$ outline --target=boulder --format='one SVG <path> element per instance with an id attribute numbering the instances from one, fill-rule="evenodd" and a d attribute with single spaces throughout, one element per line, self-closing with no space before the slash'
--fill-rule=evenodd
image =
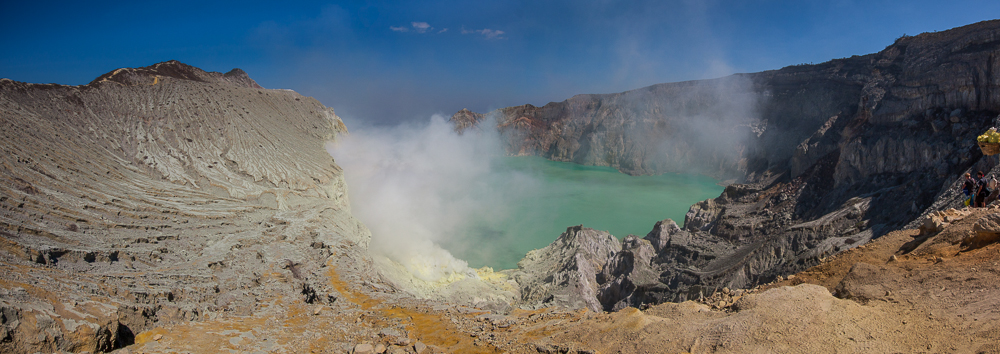
<path id="1" fill-rule="evenodd" d="M 363 343 L 365 344 L 358 344 L 354 347 L 353 352 L 355 354 L 373 354 L 375 353 L 374 348 L 371 344 Z"/>
<path id="2" fill-rule="evenodd" d="M 920 235 L 930 235 L 935 234 L 941 231 L 949 225 L 955 222 L 963 219 L 970 214 L 972 211 L 968 209 L 958 210 L 953 208 L 948 210 L 933 212 L 927 215 L 921 223 L 919 228 L 920 232 Z"/>
<path id="3" fill-rule="evenodd" d="M 428 346 L 423 343 L 419 341 L 417 341 L 414 345 L 414 351 L 418 354 L 423 354 L 423 353 L 427 352 Z"/>
<path id="4" fill-rule="evenodd" d="M 887 280 L 899 278 L 894 274 L 894 268 L 863 263 L 856 263 L 835 289 L 835 294 L 837 297 L 854 300 L 863 303 L 873 300 L 881 300 L 892 294 L 891 287 L 892 281 Z"/>
<path id="5" fill-rule="evenodd" d="M 973 234 L 962 240 L 962 246 L 969 247 L 981 247 L 988 244 L 1000 241 L 1000 213 L 992 213 L 981 218 L 973 225 Z"/>

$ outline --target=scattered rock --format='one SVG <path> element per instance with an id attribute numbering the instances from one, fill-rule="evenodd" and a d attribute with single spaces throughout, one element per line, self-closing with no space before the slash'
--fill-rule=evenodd
<path id="1" fill-rule="evenodd" d="M 427 345 L 426 345 L 420 341 L 417 341 L 414 345 L 413 347 L 416 353 L 419 354 L 423 354 L 428 349 Z"/>
<path id="2" fill-rule="evenodd" d="M 988 244 L 1000 241 L 1000 213 L 995 213 L 993 214 L 989 214 L 981 218 L 974 224 L 973 229 L 974 233 L 962 240 L 962 246 L 969 247 L 981 247 Z"/>
<path id="3" fill-rule="evenodd" d="M 362 344 L 358 344 L 354 347 L 353 352 L 353 354 L 374 354 L 375 352 L 374 347 L 370 344 L 364 343 Z"/>
<path id="4" fill-rule="evenodd" d="M 221 76 L 172 63 L 143 69 L 115 70 L 85 88 L 54 85 L 35 90 L 32 85 L 0 79 L 0 112 L 5 128 L 0 131 L 3 150 L 7 152 L 1 162 L 6 183 L 1 184 L 5 226 L 3 252 L 10 253 L 12 276 L 1 280 L 32 283 L 32 294 L 48 295 L 55 289 L 65 289 L 58 279 L 74 278 L 73 295 L 102 296 L 115 304 L 124 295 L 129 303 L 154 304 L 144 308 L 118 309 L 123 328 L 100 327 L 101 344 L 71 338 L 64 330 L 75 324 L 62 315 L 40 313 L 24 319 L 17 310 L 4 308 L 0 345 L 23 342 L 36 346 L 0 352 L 89 350 L 90 344 L 119 345 L 113 336 L 130 330 L 140 334 L 154 326 L 166 326 L 200 317 L 185 309 L 212 307 L 212 312 L 251 316 L 259 309 L 259 294 L 305 294 L 308 303 L 335 298 L 322 292 L 334 293 L 318 268 L 338 262 L 363 265 L 365 246 L 369 236 L 363 231 L 344 236 L 335 231 L 364 229 L 348 212 L 341 172 L 322 149 L 308 149 L 332 138 L 341 121 L 322 105 L 291 107 L 310 115 L 285 115 L 282 102 L 299 102 L 299 96 L 262 89 L 243 75 Z M 879 57 L 840 60 L 835 80 L 812 80 L 811 66 L 796 69 L 795 82 L 823 82 L 833 88 L 802 86 L 802 99 L 830 96 L 831 102 L 817 102 L 814 114 L 767 114 L 772 127 L 785 127 L 785 116 L 803 120 L 801 132 L 767 133 L 764 145 L 746 146 L 743 163 L 716 163 L 741 174 L 761 186 L 729 185 L 722 197 L 693 206 L 685 230 L 666 222 L 647 240 L 630 239 L 627 249 L 615 248 L 612 236 L 577 227 L 572 237 L 597 236 L 595 241 L 578 241 L 573 245 L 534 254 L 532 270 L 522 269 L 521 299 L 528 307 L 555 306 L 584 307 L 599 310 L 603 302 L 616 306 L 637 293 L 626 288 L 646 286 L 649 273 L 674 288 L 643 288 L 688 298 L 701 298 L 718 307 L 731 306 L 732 301 L 750 303 L 726 288 L 718 295 L 711 293 L 723 283 L 736 288 L 756 283 L 755 275 L 788 274 L 795 269 L 768 269 L 770 263 L 806 267 L 828 255 L 826 250 L 813 251 L 796 245 L 820 244 L 839 251 L 844 243 L 822 242 L 831 231 L 844 230 L 858 234 L 884 231 L 908 221 L 919 207 L 867 209 L 867 203 L 883 206 L 897 198 L 907 201 L 922 200 L 922 209 L 946 176 L 924 173 L 891 192 L 877 192 L 860 204 L 837 209 L 820 202 L 846 199 L 836 193 L 853 190 L 875 191 L 895 185 L 896 177 L 910 177 L 916 171 L 957 171 L 956 166 L 969 166 L 976 161 L 944 162 L 945 158 L 921 159 L 917 156 L 945 156 L 968 136 L 941 134 L 916 139 L 900 138 L 895 116 L 908 117 L 909 106 L 932 107 L 937 96 L 923 96 L 920 89 L 907 90 L 916 98 L 900 100 L 897 90 L 915 82 L 937 84 L 935 80 L 910 77 L 909 72 L 924 72 L 941 68 L 980 68 L 947 61 L 932 68 L 916 66 L 915 62 L 940 63 L 913 56 L 937 51 L 915 49 L 885 56 L 894 77 L 888 83 L 868 74 Z M 638 143 L 619 144 L 621 148 L 602 150 L 602 141 L 617 142 L 621 139 L 594 138 L 594 129 L 576 129 L 572 124 L 545 125 L 561 117 L 518 113 L 532 130 L 544 130 L 551 126 L 568 127 L 564 132 L 586 132 L 594 144 L 577 144 L 598 150 L 577 153 L 580 161 L 594 163 L 594 156 L 616 156 L 616 167 L 635 173 L 647 173 L 645 161 L 616 153 L 622 149 L 645 153 Z M 968 108 L 953 110 L 956 133 L 980 128 L 978 111 L 995 112 L 996 93 L 984 89 L 990 79 L 959 85 L 966 92 L 986 92 L 990 97 L 966 94 L 948 98 L 952 107 L 934 107 L 939 121 L 955 106 Z M 857 299 L 871 299 L 894 294 L 872 276 L 886 273 L 882 267 L 858 263 L 838 286 L 838 294 Z M 976 222 L 975 235 L 961 242 L 975 247 L 1000 239 L 1000 219 L 992 214 Z M 995 37 L 996 25 L 987 23 L 994 32 L 968 40 L 949 40 L 949 43 L 965 43 L 944 51 L 970 57 L 979 52 L 994 53 L 996 44 L 982 39 Z M 851 128 L 824 136 L 828 125 L 809 138 L 811 128 L 839 111 L 854 110 L 863 86 L 865 100 L 857 117 L 844 117 L 831 129 Z M 790 175 L 779 168 L 773 182 L 762 167 L 785 166 L 791 151 L 771 150 L 782 145 L 793 146 L 804 139 L 810 152 L 799 155 Z M 927 217 L 920 232 L 935 233 L 966 216 L 953 209 Z M 295 249 L 302 230 L 328 224 L 334 227 L 322 230 L 325 246 Z M 868 139 L 849 118 L 889 128 L 882 139 Z M 284 283 L 267 275 L 280 259 L 298 281 Z M 557 158 L 572 157 L 577 139 L 542 139 L 570 156 L 550 155 Z M 149 86 L 170 100 L 205 99 L 204 103 L 159 102 L 154 98 L 140 96 Z M 123 281 L 121 285 L 104 280 L 121 273 L 126 263 L 140 286 Z M 220 260 L 190 274 L 173 271 L 200 259 Z M 337 343 L 336 351 L 373 352 L 377 348 L 367 344 Z M 289 126 L 308 129 L 311 135 L 289 137 L 272 128 Z M 763 74 L 762 86 L 785 82 L 784 70 Z M 204 243 L 187 244 L 188 231 L 206 228 Z M 629 116 L 628 109 L 605 103 L 591 106 L 607 107 L 614 117 Z M 371 327 L 355 326 L 350 338 L 365 338 L 375 333 Z M 77 242 L 77 234 L 93 234 L 94 228 L 100 230 L 93 245 Z M 587 124 L 621 138 L 620 130 L 588 120 Z M 957 78 L 953 83 L 971 76 L 959 71 L 937 71 L 938 75 Z M 677 85 L 661 85 L 659 89 L 638 90 L 631 95 L 669 91 Z M 676 262 L 666 272 L 650 265 L 652 260 Z M 28 303 L 12 290 L 3 299 L 21 305 Z M 869 239 L 852 234 L 838 235 L 856 245 Z M 608 301 L 595 301 L 595 289 L 608 289 Z M 759 138 L 769 124 L 748 123 Z M 340 276 L 356 276 L 363 271 L 342 266 Z M 61 149 L 36 149 L 40 146 L 72 147 L 74 154 L 59 153 Z M 473 124 L 484 117 L 465 111 L 467 124 Z M 395 343 L 410 346 L 405 332 L 399 332 Z M 412 346 L 418 353 L 436 349 L 417 342 Z M 383 349 L 400 353 L 408 348 L 378 344 Z M 844 95 L 812 95 L 832 89 L 841 89 Z M 117 181 L 150 188 L 116 188 Z M 227 125 L 263 127 L 259 131 L 231 128 Z M 790 141 L 767 142 L 774 135 L 787 136 Z M 869 188 L 855 188 L 854 182 L 876 183 Z M 330 263 L 328 250 L 336 250 L 339 258 Z M 75 189 L 88 190 L 102 189 L 80 197 Z M 45 284 L 40 272 L 52 277 L 54 285 Z M 256 145 L 255 141 L 282 141 L 282 144 Z M 101 186 L 85 185 L 76 181 L 102 181 Z M 49 220 L 57 220 L 58 228 L 44 229 Z M 662 300 L 651 296 L 636 301 L 646 303 Z M 87 151 L 116 151 L 111 157 Z M 564 111 L 575 111 L 557 103 L 549 106 Z M 296 287 L 306 281 L 318 286 L 302 289 Z M 820 209 L 810 207 L 802 200 L 815 200 Z M 47 134 L 43 132 L 89 132 L 85 134 Z M 789 98 L 775 90 L 776 102 Z M 581 97 L 573 105 L 587 107 L 580 103 L 593 98 Z M 385 292 L 384 286 L 372 284 L 368 288 Z M 46 272 L 20 270 L 43 266 Z M 302 159 L 284 159 L 282 156 L 307 155 Z M 35 176 L 30 184 L 16 177 Z M 61 102 L 52 108 L 37 102 Z M 33 321 L 45 324 L 25 330 Z M 805 297 L 806 303 L 815 303 L 816 296 Z M 180 279 L 183 290 L 171 289 Z M 156 334 L 151 340 L 160 342 L 164 334 Z M 315 307 L 312 315 L 319 315 L 324 308 Z M 323 215 L 310 214 L 310 210 L 322 210 Z M 868 107 L 890 107 L 869 112 Z M 191 95 L 187 87 L 201 88 Z M 58 220 L 75 221 L 70 227 Z M 706 310 L 711 316 L 727 314 Z M 754 274 L 739 273 L 749 269 L 758 271 Z M 878 221 L 878 227 L 869 226 L 868 221 Z M 318 226 L 308 220 L 325 220 Z M 823 186 L 839 186 L 834 192 Z M 285 256 L 300 260 L 301 264 L 290 261 Z M 961 260 L 949 257 L 949 265 Z M 10 327 L 22 319 L 22 327 Z M 193 132 L 212 132 L 200 137 Z M 71 205 L 61 205 L 63 200 L 72 200 Z M 44 158 L 32 151 L 45 151 Z M 245 92 L 255 98 L 245 101 Z M 235 140 L 239 146 L 224 146 Z M 170 340 L 179 341 L 176 331 Z"/>
<path id="5" fill-rule="evenodd" d="M 848 273 L 835 289 L 835 295 L 840 298 L 851 299 L 863 303 L 871 300 L 882 299 L 892 293 L 883 279 L 893 274 L 893 268 L 863 263 L 855 263 Z"/>
<path id="6" fill-rule="evenodd" d="M 962 220 L 973 212 L 969 209 L 958 210 L 953 208 L 943 211 L 933 212 L 926 216 L 919 226 L 920 236 L 937 234 L 949 225 L 955 222 Z"/>
<path id="7" fill-rule="evenodd" d="M 405 337 L 405 333 L 404 333 L 398 329 L 386 327 L 388 328 L 384 328 L 379 332 L 381 336 L 401 337 Z"/>
<path id="8" fill-rule="evenodd" d="M 378 354 L 381 354 L 386 352 L 387 348 L 384 344 L 380 343 L 374 347 L 374 352 Z"/>

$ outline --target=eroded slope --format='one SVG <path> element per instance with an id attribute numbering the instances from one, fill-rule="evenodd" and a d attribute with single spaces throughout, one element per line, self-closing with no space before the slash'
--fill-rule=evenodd
<path id="1" fill-rule="evenodd" d="M 3 332 L 0 336 L 0 351 L 104 351 L 132 343 L 136 334 L 164 323 L 257 313 L 276 300 L 332 304 L 339 295 L 331 286 L 326 270 L 328 258 L 347 265 L 341 276 L 377 279 L 366 265 L 367 229 L 350 215 L 342 173 L 322 146 L 347 129 L 332 111 L 313 99 L 285 90 L 264 90 L 238 69 L 226 74 L 210 73 L 174 61 L 143 68 L 116 70 L 85 86 L 35 85 L 0 79 L 0 213 Z"/>

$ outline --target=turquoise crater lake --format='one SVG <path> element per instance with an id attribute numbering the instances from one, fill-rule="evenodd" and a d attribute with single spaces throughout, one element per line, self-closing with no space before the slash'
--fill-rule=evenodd
<path id="1" fill-rule="evenodd" d="M 441 244 L 458 258 L 465 260 L 473 267 L 489 266 L 498 269 L 516 268 L 516 264 L 529 251 L 547 246 L 570 226 L 577 225 L 607 231 L 621 240 L 630 233 L 642 237 L 649 232 L 657 221 L 669 218 L 681 225 L 690 206 L 698 201 L 718 197 L 723 189 L 716 180 L 703 175 L 687 174 L 666 174 L 655 176 L 628 176 L 608 167 L 585 166 L 572 163 L 551 161 L 538 157 L 507 157 L 496 163 L 495 170 L 516 174 L 523 178 L 492 182 L 490 187 L 510 197 L 504 203 L 505 209 L 470 222 L 462 232 L 464 236 Z"/>

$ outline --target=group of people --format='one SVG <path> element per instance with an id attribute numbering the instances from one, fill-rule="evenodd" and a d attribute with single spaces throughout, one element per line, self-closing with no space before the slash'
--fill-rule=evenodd
<path id="1" fill-rule="evenodd" d="M 984 207 L 988 204 L 997 199 L 1000 194 L 1000 188 L 998 188 L 998 182 L 995 175 L 991 175 L 987 178 L 981 170 L 976 175 L 974 179 L 969 172 L 965 174 L 965 180 L 963 184 L 963 192 L 967 198 L 964 205 L 974 207 Z"/>

